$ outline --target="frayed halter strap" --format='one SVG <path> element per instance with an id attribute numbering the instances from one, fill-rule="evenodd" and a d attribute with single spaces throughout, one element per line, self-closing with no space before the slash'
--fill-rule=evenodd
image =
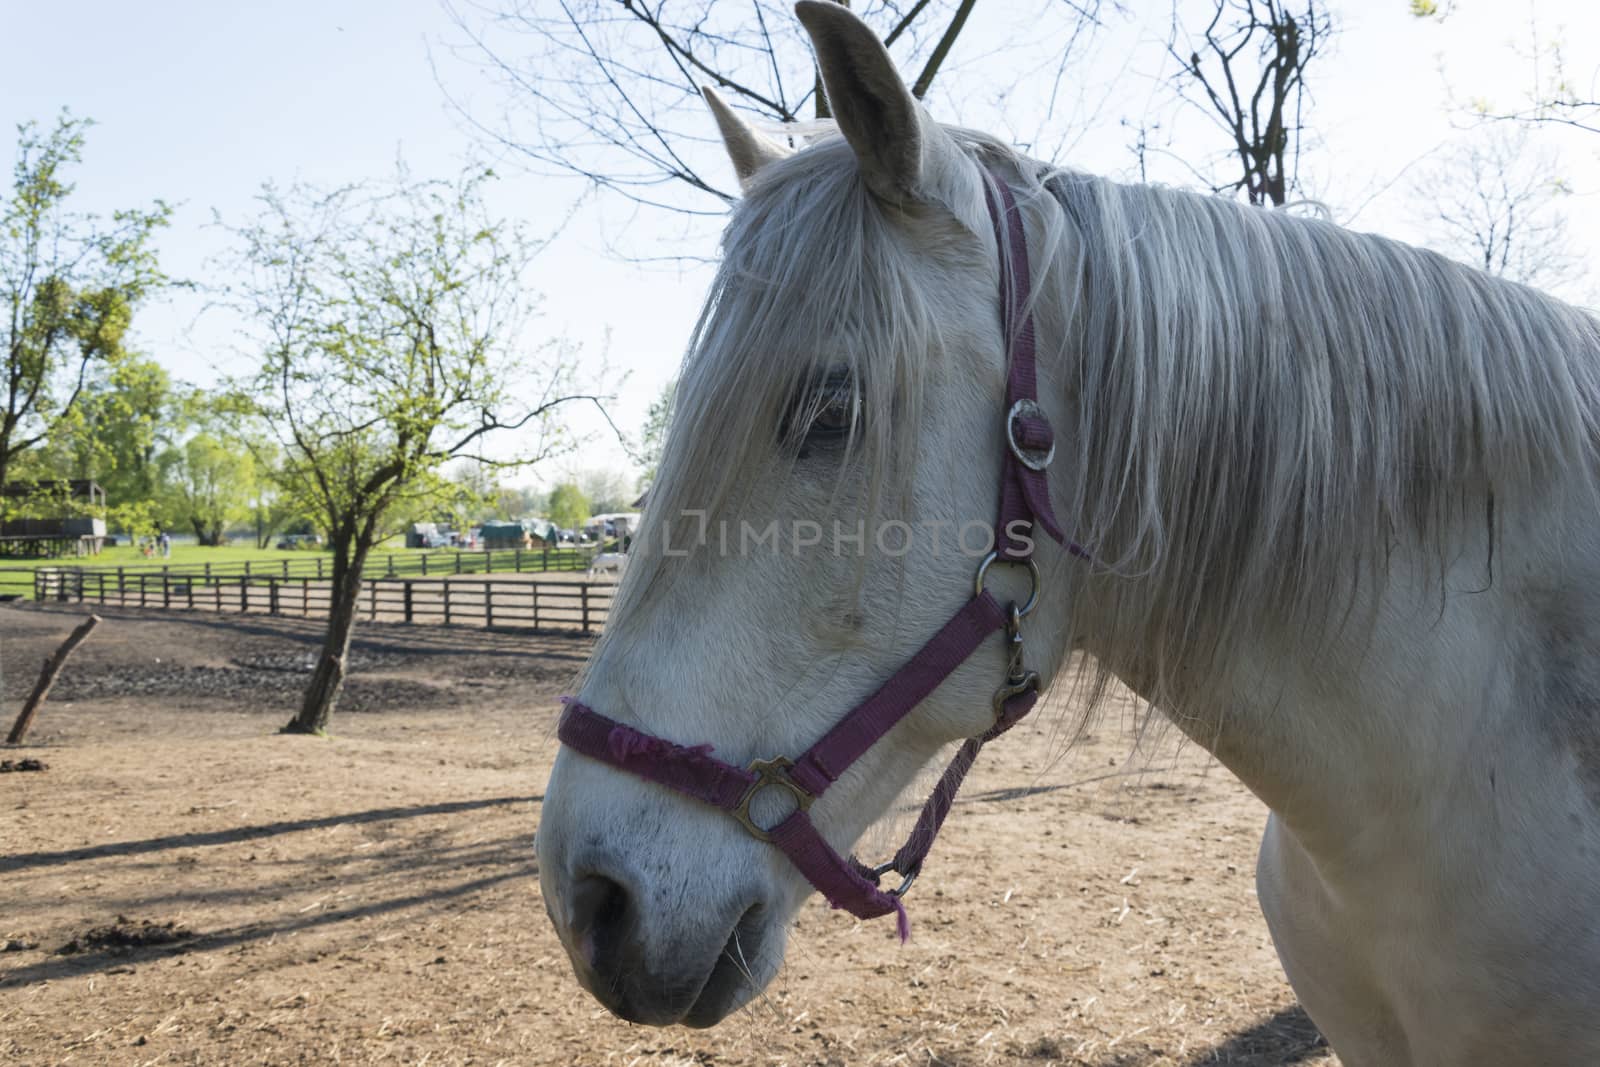
<path id="1" fill-rule="evenodd" d="M 683 746 L 617 722 L 567 697 L 557 736 L 573 750 L 730 813 L 752 835 L 777 847 L 832 905 L 864 919 L 895 913 L 902 941 L 910 928 L 902 899 L 915 879 L 965 777 L 983 744 L 1012 727 L 1031 710 L 1038 696 L 1038 673 L 1024 668 L 1021 621 L 1037 603 L 1041 573 L 1032 557 L 1032 529 L 1036 525 L 1078 557 L 1089 558 L 1084 548 L 1066 541 L 1051 508 L 1046 471 L 1055 453 L 1053 431 L 1038 401 L 1029 262 L 1023 223 L 1012 192 L 1000 176 L 991 172 L 985 185 L 986 201 L 1002 256 L 1000 294 L 1009 367 L 1003 428 L 1007 442 L 1000 477 L 996 547 L 977 568 L 974 596 L 908 662 L 800 756 L 758 760 L 743 769 L 714 758 L 711 745 Z M 963 744 L 923 808 L 912 834 L 891 860 L 874 868 L 838 853 L 824 839 L 808 816 L 811 805 L 853 764 L 952 673 L 988 638 L 1003 629 L 1008 637 L 1007 676 L 993 696 L 994 726 Z M 985 587 L 987 572 L 996 563 L 1026 566 L 1032 582 L 1027 602 L 1003 607 Z M 772 826 L 760 826 L 750 814 L 754 797 L 772 788 L 792 795 L 793 811 Z M 902 880 L 891 889 L 881 886 L 881 878 L 893 870 Z"/>

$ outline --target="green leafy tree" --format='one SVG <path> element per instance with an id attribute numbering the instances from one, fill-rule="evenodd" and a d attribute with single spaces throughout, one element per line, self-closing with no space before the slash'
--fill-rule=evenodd
<path id="1" fill-rule="evenodd" d="M 161 456 L 183 427 L 182 404 L 175 396 L 168 371 L 152 360 L 131 353 L 112 362 L 100 364 L 89 374 L 77 402 L 56 420 L 48 437 L 18 459 L 13 469 L 20 478 L 93 479 L 105 489 L 113 527 L 134 532 L 117 517 L 126 514 L 139 524 L 155 526 L 176 521 L 165 492 Z"/>
<path id="2" fill-rule="evenodd" d="M 525 268 L 538 247 L 518 227 L 492 219 L 483 200 L 488 173 L 471 173 L 454 182 L 415 182 L 403 172 L 390 184 L 323 191 L 302 187 L 264 189 L 257 218 L 233 230 L 239 245 L 232 299 L 256 326 L 261 362 L 254 384 L 265 422 L 282 452 L 277 481 L 284 496 L 325 530 L 331 559 L 331 606 L 321 653 L 289 732 L 324 732 L 341 691 L 366 558 L 399 516 L 417 512 L 454 492 L 443 468 L 465 457 L 500 466 L 530 463 L 565 447 L 568 439 L 555 419 L 560 407 L 581 398 L 598 403 L 601 397 L 576 391 L 572 364 L 559 348 L 545 358 L 520 349 L 529 311 L 523 283 Z M 491 457 L 483 452 L 490 434 L 505 448 Z"/>
<path id="3" fill-rule="evenodd" d="M 590 503 L 580 488 L 575 483 L 564 483 L 552 489 L 547 503 L 548 519 L 561 529 L 577 529 L 586 524 L 591 514 Z"/>
<path id="4" fill-rule="evenodd" d="M 20 125 L 11 185 L 0 205 L 0 300 L 5 304 L 0 326 L 5 352 L 4 382 L 0 382 L 0 485 L 11 479 L 15 460 L 48 438 L 76 409 L 98 365 L 114 365 L 128 357 L 122 345 L 135 310 L 152 292 L 166 283 L 151 243 L 154 232 L 168 223 L 171 209 L 159 202 L 149 209 L 122 209 L 108 219 L 71 210 L 73 187 L 67 173 L 80 162 L 89 121 L 63 116 L 48 133 L 32 122 Z"/>
<path id="5" fill-rule="evenodd" d="M 267 548 L 279 532 L 290 532 L 291 525 L 302 524 L 315 525 L 297 506 L 293 497 L 281 491 L 280 483 L 281 450 L 275 441 L 261 436 L 251 435 L 248 445 L 256 476 L 250 488 L 248 505 L 249 523 L 253 529 L 256 548 Z"/>
<path id="6" fill-rule="evenodd" d="M 169 477 L 172 495 L 180 520 L 192 528 L 200 546 L 223 545 L 228 527 L 250 521 L 257 474 L 251 451 L 239 448 L 238 444 L 203 430 L 194 434 L 170 453 Z"/>
<path id="7" fill-rule="evenodd" d="M 468 460 L 457 464 L 451 475 L 451 488 L 445 504 L 453 529 L 464 531 L 477 524 L 484 516 L 494 512 L 500 495 L 499 472 L 494 465 Z"/>
<path id="8" fill-rule="evenodd" d="M 629 511 L 638 494 L 633 491 L 629 478 L 620 471 L 604 469 L 595 469 L 581 472 L 576 481 L 589 505 L 591 515 Z"/>
<path id="9" fill-rule="evenodd" d="M 183 441 L 168 448 L 161 456 L 167 515 L 172 523 L 192 528 L 201 546 L 217 546 L 223 544 L 229 527 L 257 521 L 257 544 L 264 540 L 261 530 L 264 473 L 269 472 L 276 449 L 268 437 L 253 400 L 234 390 L 211 392 L 195 389 L 172 404 L 174 433 L 182 432 Z"/>

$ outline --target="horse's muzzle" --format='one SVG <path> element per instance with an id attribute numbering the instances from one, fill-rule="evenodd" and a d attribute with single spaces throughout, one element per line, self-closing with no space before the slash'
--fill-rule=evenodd
<path id="1" fill-rule="evenodd" d="M 710 1027 L 747 1001 L 760 987 L 754 965 L 762 958 L 765 909 L 758 904 L 718 910 L 727 916 L 722 922 L 702 915 L 687 923 L 699 944 L 650 945 L 646 919 L 639 908 L 640 896 L 623 877 L 589 868 L 556 891 L 560 902 L 546 904 L 581 984 L 609 1011 L 627 1021 L 644 1025 Z"/>

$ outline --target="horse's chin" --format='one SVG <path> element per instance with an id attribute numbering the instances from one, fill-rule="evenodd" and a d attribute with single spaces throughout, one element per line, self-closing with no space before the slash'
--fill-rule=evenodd
<path id="1" fill-rule="evenodd" d="M 701 1029 L 714 1026 L 759 995 L 774 974 L 781 959 L 785 939 L 781 929 L 764 930 L 765 909 L 757 906 L 749 909 L 736 925 L 695 1001 L 680 1021 L 685 1026 Z"/>

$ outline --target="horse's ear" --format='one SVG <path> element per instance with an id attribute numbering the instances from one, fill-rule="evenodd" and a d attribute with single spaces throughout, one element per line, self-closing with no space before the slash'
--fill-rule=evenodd
<path id="1" fill-rule="evenodd" d="M 928 132 L 924 129 L 920 107 L 900 77 L 887 50 L 870 28 L 847 8 L 830 0 L 799 0 L 795 10 L 812 40 L 829 107 L 842 133 L 853 148 L 868 186 L 881 197 L 896 202 L 915 197 L 924 179 L 924 150 Z"/>
<path id="2" fill-rule="evenodd" d="M 760 169 L 792 154 L 791 150 L 766 137 L 739 116 L 711 86 L 702 86 L 702 93 L 717 123 L 726 149 L 734 166 L 741 187 L 747 187 Z"/>

